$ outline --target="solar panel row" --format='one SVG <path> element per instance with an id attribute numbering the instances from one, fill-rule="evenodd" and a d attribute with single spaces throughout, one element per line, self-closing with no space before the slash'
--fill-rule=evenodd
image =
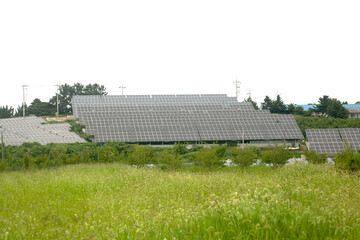
<path id="1" fill-rule="evenodd" d="M 334 155 L 338 152 L 345 149 L 345 143 L 347 144 L 356 150 L 360 150 L 360 128 L 342 128 L 338 129 L 306 129 L 306 134 L 308 139 L 308 143 L 309 149 L 314 150 L 318 153 L 325 153 L 330 156 Z"/>
<path id="2" fill-rule="evenodd" d="M 234 98 L 221 95 L 163 95 L 141 96 L 75 96 L 72 100 L 74 113 L 79 120 L 80 124 L 84 125 L 88 134 L 93 135 L 95 142 L 119 141 L 140 143 L 145 142 L 176 142 L 180 141 L 187 142 L 232 141 L 247 140 L 269 140 L 302 139 L 303 136 L 293 117 L 289 115 L 273 115 L 268 111 L 256 111 L 250 103 L 240 103 Z"/>
<path id="3" fill-rule="evenodd" d="M 26 142 L 37 142 L 43 145 L 51 143 L 66 143 L 85 142 L 85 140 L 80 137 L 76 134 L 70 131 L 71 126 L 67 123 L 59 124 L 44 124 L 45 122 L 42 118 L 36 117 L 27 117 L 25 118 L 3 119 L 0 122 L 3 131 L 4 137 L 4 141 L 6 145 L 20 145 Z"/>

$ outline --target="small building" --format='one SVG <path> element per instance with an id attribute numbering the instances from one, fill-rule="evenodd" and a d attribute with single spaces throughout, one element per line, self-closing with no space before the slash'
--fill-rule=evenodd
<path id="1" fill-rule="evenodd" d="M 360 118 L 360 104 L 344 104 L 346 105 L 342 105 L 348 110 L 349 116 L 348 114 L 349 118 Z"/>

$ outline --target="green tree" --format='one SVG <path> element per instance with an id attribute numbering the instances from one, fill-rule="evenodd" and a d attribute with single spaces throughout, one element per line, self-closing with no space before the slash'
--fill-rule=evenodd
<path id="1" fill-rule="evenodd" d="M 14 113 L 14 109 L 12 107 L 4 106 L 2 107 L 0 107 L 0 118 L 8 118 L 12 117 Z"/>
<path id="2" fill-rule="evenodd" d="M 27 111 L 27 112 L 29 115 L 33 114 L 37 116 L 45 116 L 54 115 L 56 111 L 56 108 L 48 102 L 41 102 L 41 100 L 37 98 L 35 98 L 28 108 Z"/>
<path id="3" fill-rule="evenodd" d="M 315 112 L 319 114 L 324 114 L 330 117 L 338 118 L 342 118 L 344 119 L 348 117 L 348 113 L 345 107 L 343 107 L 342 103 L 338 100 L 334 98 L 330 98 L 329 96 L 324 95 L 324 96 L 319 98 L 319 102 L 314 109 Z"/>
<path id="4" fill-rule="evenodd" d="M 345 107 L 344 108 L 342 104 L 339 100 L 335 99 L 331 99 L 331 100 L 326 110 L 326 114 L 331 117 L 337 118 L 341 118 L 343 119 L 348 118 L 348 112 Z"/>
<path id="5" fill-rule="evenodd" d="M 273 106 L 273 102 L 270 98 L 269 96 L 266 96 L 264 100 L 265 101 L 261 103 L 261 109 L 266 110 L 271 110 Z"/>
<path id="6" fill-rule="evenodd" d="M 358 102 L 355 102 L 355 104 L 360 104 L 360 101 L 356 101 Z"/>
<path id="7" fill-rule="evenodd" d="M 257 104 L 251 97 L 250 95 L 247 99 L 244 99 L 244 102 L 248 102 L 252 103 L 253 106 L 255 110 L 258 110 L 259 108 Z"/>
<path id="8" fill-rule="evenodd" d="M 89 84 L 85 86 L 79 83 L 76 83 L 72 85 L 72 86 L 68 84 L 64 84 L 59 86 L 59 93 L 58 97 L 59 101 L 59 113 L 62 114 L 71 114 L 72 112 L 72 107 L 71 100 L 73 96 L 78 95 L 107 95 L 106 88 L 102 85 L 96 84 Z M 57 95 L 55 94 L 50 100 L 49 102 L 52 106 L 56 107 Z"/>
<path id="9" fill-rule="evenodd" d="M 287 107 L 284 103 L 280 96 L 281 95 L 277 95 L 275 100 L 270 99 L 270 97 L 268 96 L 266 96 L 263 103 L 261 103 L 262 109 L 266 109 L 270 111 L 272 113 L 276 113 L 283 114 L 288 113 L 287 111 Z"/>

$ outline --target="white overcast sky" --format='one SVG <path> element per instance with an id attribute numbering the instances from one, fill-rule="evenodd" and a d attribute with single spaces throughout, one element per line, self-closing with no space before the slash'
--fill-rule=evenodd
<path id="1" fill-rule="evenodd" d="M 22 104 L 22 85 L 28 85 L 26 101 L 29 105 L 36 96 L 46 102 L 57 90 L 53 85 L 79 82 L 83 84 L 94 83 L 104 84 L 111 95 L 121 94 L 120 84 L 126 85 L 125 94 L 196 94 L 217 93 L 235 96 L 234 79 L 241 81 L 240 100 L 246 98 L 249 90 L 254 101 L 261 102 L 267 94 L 273 99 L 279 93 L 286 103 L 305 104 L 318 101 L 319 97 L 325 95 L 353 103 L 360 100 L 360 1 L 307 0 L 297 1 L 287 0 L 241 1 L 183 0 L 179 1 L 165 0 L 98 1 L 8 0 L 0 0 L 0 106 L 9 105 L 15 107 Z"/>

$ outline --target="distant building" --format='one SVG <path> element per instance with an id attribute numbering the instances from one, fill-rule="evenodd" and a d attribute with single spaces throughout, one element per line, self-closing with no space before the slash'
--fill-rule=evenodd
<path id="1" fill-rule="evenodd" d="M 360 118 L 360 104 L 343 104 L 344 107 L 348 110 L 348 114 L 349 118 Z M 303 107 L 304 111 L 308 111 L 315 108 L 317 106 L 313 104 L 309 104 L 311 105 L 295 105 L 296 107 L 299 106 Z"/>
<path id="2" fill-rule="evenodd" d="M 342 105 L 348 110 L 349 116 L 349 118 L 360 118 L 360 104 L 345 104 L 347 105 Z"/>

